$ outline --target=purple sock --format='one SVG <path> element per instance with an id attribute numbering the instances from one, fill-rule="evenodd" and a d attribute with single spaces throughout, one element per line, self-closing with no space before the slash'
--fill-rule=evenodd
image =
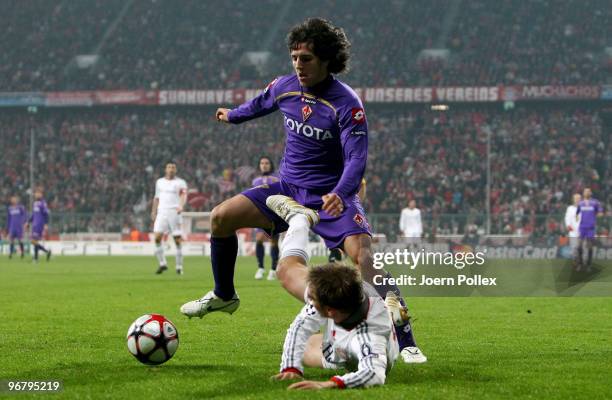
<path id="1" fill-rule="evenodd" d="M 257 243 L 256 241 L 256 255 L 258 266 L 258 268 L 264 269 L 264 258 L 265 250 L 264 245 L 263 243 L 258 241 Z"/>
<path id="2" fill-rule="evenodd" d="M 238 242 L 236 234 L 223 238 L 211 237 L 211 257 L 213 274 L 215 282 L 214 294 L 224 300 L 230 300 L 235 293 L 234 283 L 233 282 L 235 265 L 238 249 Z"/>
<path id="3" fill-rule="evenodd" d="M 409 347 L 417 347 L 410 322 L 408 322 L 401 326 L 395 326 L 396 333 L 400 350 Z"/>
<path id="4" fill-rule="evenodd" d="M 410 322 L 408 322 L 401 326 L 395 326 L 397 336 L 400 350 L 406 347 L 416 347 L 416 344 Z M 406 308 L 406 304 L 401 294 L 400 289 L 395 285 L 386 284 L 384 285 L 373 285 L 379 295 L 384 299 L 386 296 L 387 292 L 392 292 L 396 294 L 399 298 L 400 303 Z M 393 276 L 388 272 L 384 271 L 382 275 L 386 278 Z M 388 280 L 383 280 L 384 282 L 388 282 Z"/>

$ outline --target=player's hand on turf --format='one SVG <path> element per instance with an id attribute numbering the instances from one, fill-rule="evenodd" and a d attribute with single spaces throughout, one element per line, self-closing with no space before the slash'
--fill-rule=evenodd
<path id="1" fill-rule="evenodd" d="M 344 209 L 344 205 L 342 200 L 338 194 L 334 193 L 330 193 L 322 196 L 323 204 L 322 209 L 326 212 L 333 217 L 337 217 L 342 213 Z"/>
<path id="2" fill-rule="evenodd" d="M 281 372 L 271 377 L 271 380 L 276 380 L 280 381 L 285 380 L 289 380 L 302 379 L 302 377 L 300 374 L 293 372 Z"/>
<path id="3" fill-rule="evenodd" d="M 336 383 L 332 381 L 311 381 L 305 380 L 307 381 L 303 381 L 297 382 L 289 386 L 288 389 L 305 390 L 315 390 L 335 388 L 337 387 Z"/>
<path id="4" fill-rule="evenodd" d="M 229 122 L 228 114 L 230 110 L 231 109 L 223 108 L 218 108 L 216 112 L 216 117 L 217 121 L 222 122 Z"/>

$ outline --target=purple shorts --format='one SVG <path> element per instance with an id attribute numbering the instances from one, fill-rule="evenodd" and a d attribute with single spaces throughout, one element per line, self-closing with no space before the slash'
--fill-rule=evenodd
<path id="1" fill-rule="evenodd" d="M 580 239 L 593 239 L 595 236 L 595 227 L 579 227 L 579 235 Z"/>
<path id="2" fill-rule="evenodd" d="M 43 233 L 44 229 L 36 230 L 32 229 L 30 237 L 31 240 L 42 240 L 43 236 Z"/>
<path id="3" fill-rule="evenodd" d="M 21 229 L 19 230 L 10 230 L 9 233 L 9 239 L 13 240 L 16 239 L 20 240 L 23 239 L 23 230 Z"/>
<path id="4" fill-rule="evenodd" d="M 328 248 L 342 248 L 345 237 L 360 234 L 366 234 L 371 236 L 370 228 L 357 195 L 347 204 L 339 217 L 333 217 L 323 211 L 319 211 L 320 222 L 311 230 L 323 238 Z M 301 188 L 282 181 L 264 185 L 247 190 L 241 193 L 253 202 L 256 206 L 274 225 L 273 232 L 265 231 L 269 234 L 276 234 L 286 231 L 288 228 L 288 224 L 267 207 L 265 202 L 268 196 L 279 194 L 288 196 L 305 206 L 316 210 L 320 210 L 322 206 L 321 194 L 317 194 L 312 190 Z"/>

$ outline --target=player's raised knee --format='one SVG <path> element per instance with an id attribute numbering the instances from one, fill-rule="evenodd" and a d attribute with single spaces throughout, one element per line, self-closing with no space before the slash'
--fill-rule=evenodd
<path id="1" fill-rule="evenodd" d="M 235 230 L 230 225 L 231 221 L 228 204 L 226 200 L 212 209 L 211 216 L 211 231 L 213 235 L 231 234 Z"/>

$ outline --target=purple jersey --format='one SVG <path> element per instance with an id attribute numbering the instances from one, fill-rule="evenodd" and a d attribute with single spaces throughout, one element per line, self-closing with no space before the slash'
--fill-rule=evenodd
<path id="1" fill-rule="evenodd" d="M 27 218 L 27 214 L 24 205 L 15 205 L 17 206 L 10 205 L 7 209 L 7 230 L 11 236 L 21 236 L 23 231 L 23 227 L 26 222 Z"/>
<path id="2" fill-rule="evenodd" d="M 359 190 L 366 165 L 368 145 L 367 123 L 361 100 L 351 88 L 331 75 L 322 82 L 311 88 L 302 88 L 295 74 L 280 77 L 271 82 L 261 94 L 229 112 L 228 118 L 231 123 L 239 123 L 263 116 L 278 110 L 283 114 L 286 134 L 286 145 L 283 159 L 280 164 L 280 174 L 281 180 L 299 187 L 313 190 L 320 194 L 333 192 L 339 195 L 346 204 Z"/>
<path id="3" fill-rule="evenodd" d="M 593 228 L 596 226 L 596 222 L 597 214 L 603 212 L 602 206 L 598 200 L 592 198 L 587 200 L 586 199 L 579 201 L 577 208 L 576 215 L 580 215 L 580 223 L 579 228 Z"/>
<path id="4" fill-rule="evenodd" d="M 48 224 L 49 216 L 49 210 L 47 204 L 44 200 L 38 200 L 34 202 L 32 209 L 32 213 L 29 220 L 32 226 L 32 232 L 37 232 L 39 233 L 43 231 L 45 225 Z"/>
<path id="5" fill-rule="evenodd" d="M 264 175 L 254 178 L 252 182 L 252 186 L 254 187 L 264 185 L 269 185 L 271 184 L 279 181 L 278 177 L 272 174 L 268 174 L 270 175 Z"/>

